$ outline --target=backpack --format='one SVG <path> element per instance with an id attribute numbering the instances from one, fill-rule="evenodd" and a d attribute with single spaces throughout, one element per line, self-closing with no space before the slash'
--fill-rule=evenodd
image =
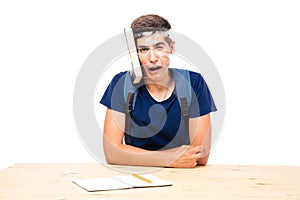
<path id="1" fill-rule="evenodd" d="M 177 96 L 180 106 L 182 117 L 183 117 L 185 126 L 187 131 L 189 131 L 189 108 L 191 101 L 192 91 L 190 81 L 190 74 L 188 70 L 172 68 L 169 69 L 172 70 L 174 79 L 176 92 Z M 130 72 L 131 71 L 128 71 L 125 76 L 124 89 L 124 99 L 126 103 L 125 112 L 126 117 L 125 118 L 125 139 L 126 143 L 130 143 L 130 137 L 127 137 L 130 135 L 131 125 L 131 114 L 132 112 L 135 108 L 135 103 L 138 92 L 138 88 L 142 85 L 134 85 L 132 79 L 133 78 Z"/>

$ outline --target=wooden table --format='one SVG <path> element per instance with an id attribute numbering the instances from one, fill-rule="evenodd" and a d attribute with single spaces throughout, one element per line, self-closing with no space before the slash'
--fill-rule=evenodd
<path id="1" fill-rule="evenodd" d="M 0 172 L 0 200 L 11 199 L 35 199 L 44 200 L 49 199 L 53 200 L 80 199 L 86 200 L 91 199 L 111 199 L 124 200 L 128 199 L 149 200 L 159 199 L 163 200 L 208 199 L 216 199 L 220 200 L 233 199 L 268 199 L 272 200 L 295 199 L 300 200 L 300 167 L 276 166 L 215 166 L 197 167 L 193 169 L 179 169 L 167 168 L 158 170 L 152 173 L 160 178 L 168 180 L 173 182 L 173 186 L 166 187 L 146 188 L 141 188 L 122 190 L 94 192 L 88 192 L 73 183 L 72 180 L 76 178 L 89 178 L 104 177 L 114 175 L 127 175 L 99 164 L 16 164 Z"/>

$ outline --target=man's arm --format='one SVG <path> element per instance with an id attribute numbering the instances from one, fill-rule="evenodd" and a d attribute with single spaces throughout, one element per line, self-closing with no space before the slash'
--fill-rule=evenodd
<path id="1" fill-rule="evenodd" d="M 104 125 L 104 132 L 103 143 L 105 156 L 108 163 L 113 164 L 131 165 L 148 166 L 171 167 L 189 168 L 194 167 L 197 161 L 200 157 L 199 153 L 200 151 L 200 146 L 189 146 L 185 145 L 180 147 L 167 150 L 159 151 L 150 151 L 129 145 L 123 143 L 125 124 L 125 114 L 111 110 L 112 109 L 107 109 Z"/>
<path id="2" fill-rule="evenodd" d="M 202 157 L 197 160 L 198 165 L 206 165 L 209 157 L 211 145 L 211 121 L 210 114 L 206 114 L 206 115 L 194 118 L 190 118 L 189 122 L 190 130 L 190 140 L 191 146 L 201 146 L 201 156 Z"/>

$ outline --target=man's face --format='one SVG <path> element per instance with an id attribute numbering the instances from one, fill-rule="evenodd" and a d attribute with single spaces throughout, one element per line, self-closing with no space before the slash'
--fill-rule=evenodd
<path id="1" fill-rule="evenodd" d="M 149 33 L 149 35 L 144 36 L 141 38 L 137 39 L 137 46 L 139 59 L 143 68 L 144 72 L 144 76 L 151 79 L 151 80 L 156 81 L 162 80 L 166 75 L 168 71 L 168 68 L 170 63 L 169 54 L 172 53 L 174 46 L 174 41 L 169 44 L 168 44 L 165 39 L 165 34 L 162 32 L 156 32 L 153 34 Z"/>

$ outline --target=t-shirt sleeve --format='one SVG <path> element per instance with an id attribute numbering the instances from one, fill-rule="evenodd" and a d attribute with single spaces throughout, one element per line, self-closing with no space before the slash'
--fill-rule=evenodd
<path id="1" fill-rule="evenodd" d="M 100 103 L 107 107 L 107 108 L 124 113 L 125 111 L 124 89 L 124 84 L 125 76 L 126 72 L 120 72 L 119 74 L 115 75 L 110 83 L 107 88 L 100 101 Z"/>
<path id="2" fill-rule="evenodd" d="M 190 72 L 191 83 L 192 89 L 192 99 L 190 107 L 190 117 L 192 118 L 202 116 L 211 112 L 217 111 L 217 109 L 210 91 L 204 79 L 201 74 L 193 72 Z"/>

